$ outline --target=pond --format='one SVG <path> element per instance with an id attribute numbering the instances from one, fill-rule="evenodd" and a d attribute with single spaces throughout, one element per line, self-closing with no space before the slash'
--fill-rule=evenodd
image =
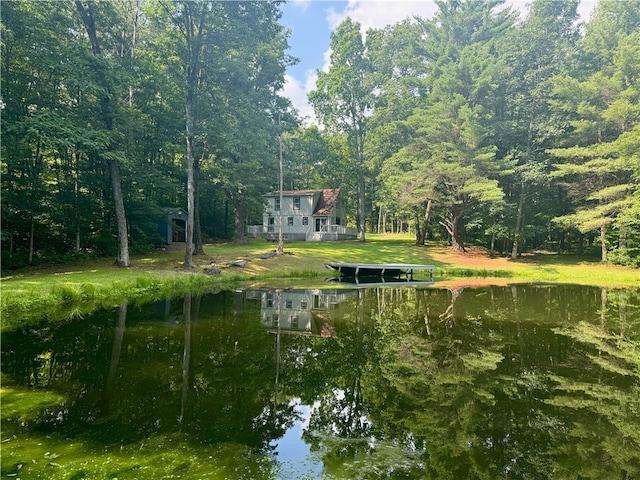
<path id="1" fill-rule="evenodd" d="M 346 288 L 224 291 L 202 295 L 189 295 L 151 304 L 129 304 L 83 317 L 43 322 L 40 326 L 2 333 L 2 477 L 56 479 L 203 479 L 376 479 L 380 478 L 459 479 L 640 478 L 640 289 L 612 289 L 567 285 L 523 285 L 444 289 L 435 287 Z"/>

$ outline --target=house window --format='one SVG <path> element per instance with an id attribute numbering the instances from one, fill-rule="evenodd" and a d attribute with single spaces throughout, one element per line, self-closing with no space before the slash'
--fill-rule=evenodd
<path id="1" fill-rule="evenodd" d="M 268 222 L 268 226 L 267 231 L 269 232 L 273 232 L 274 230 L 274 224 L 275 220 L 274 217 L 269 217 Z"/>
<path id="2" fill-rule="evenodd" d="M 301 301 L 300 307 L 302 310 L 306 310 L 307 308 L 307 302 L 305 301 Z"/>
<path id="3" fill-rule="evenodd" d="M 291 328 L 294 329 L 298 329 L 299 323 L 299 319 L 297 316 L 293 316 L 291 322 Z"/>
<path id="4" fill-rule="evenodd" d="M 287 225 L 289 226 L 293 226 L 294 224 L 294 217 L 288 217 L 287 220 Z"/>
<path id="5" fill-rule="evenodd" d="M 280 200 L 279 198 L 275 198 L 275 211 L 280 210 L 281 206 L 280 204 Z"/>
<path id="6" fill-rule="evenodd" d="M 293 209 L 295 210 L 299 210 L 301 202 L 300 197 L 293 197 Z"/>
<path id="7" fill-rule="evenodd" d="M 335 220 L 335 224 L 337 225 L 341 225 L 341 219 L 340 217 L 336 217 Z"/>
<path id="8" fill-rule="evenodd" d="M 286 307 L 284 308 L 291 309 L 292 307 L 292 300 L 286 300 Z"/>
<path id="9" fill-rule="evenodd" d="M 308 226 L 309 222 L 309 221 L 308 217 L 303 217 L 302 220 L 302 225 L 304 226 Z"/>

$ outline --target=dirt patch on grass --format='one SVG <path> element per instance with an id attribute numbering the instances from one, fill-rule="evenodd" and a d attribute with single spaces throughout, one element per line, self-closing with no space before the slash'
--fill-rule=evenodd
<path id="1" fill-rule="evenodd" d="M 512 271 L 519 261 L 512 261 L 508 256 L 492 256 L 488 249 L 480 247 L 468 247 L 466 253 L 453 252 L 447 247 L 429 247 L 429 255 L 432 260 L 446 268 L 465 269 L 492 272 L 505 272 Z M 467 277 L 450 280 L 446 279 L 437 281 L 438 287 L 454 289 L 459 288 L 479 288 L 489 286 L 505 286 L 516 282 L 507 275 L 493 276 L 490 273 L 488 276 L 476 277 Z M 535 255 L 527 254 L 527 260 L 529 260 Z"/>
<path id="2" fill-rule="evenodd" d="M 507 257 L 494 256 L 492 257 L 487 249 L 480 247 L 469 247 L 465 253 L 454 252 L 446 247 L 429 247 L 429 256 L 436 262 L 447 264 L 452 264 L 460 268 L 468 268 L 494 270 L 500 270 L 509 269 L 514 263 Z"/>

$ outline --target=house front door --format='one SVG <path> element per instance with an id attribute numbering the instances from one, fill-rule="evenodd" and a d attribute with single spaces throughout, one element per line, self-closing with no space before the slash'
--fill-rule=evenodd
<path id="1" fill-rule="evenodd" d="M 325 230 L 325 228 L 327 224 L 327 217 L 317 217 L 315 220 L 315 231 L 318 232 Z"/>

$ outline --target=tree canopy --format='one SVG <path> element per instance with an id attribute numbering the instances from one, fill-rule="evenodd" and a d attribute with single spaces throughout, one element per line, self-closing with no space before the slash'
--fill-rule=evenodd
<path id="1" fill-rule="evenodd" d="M 385 28 L 366 31 L 349 17 L 331 33 L 331 68 L 320 73 L 310 98 L 320 124 L 302 128 L 289 100 L 282 96 L 286 68 L 297 61 L 287 53 L 289 32 L 281 20 L 280 1 L 250 2 L 147 0 L 78 1 L 72 3 L 5 1 L 1 10 L 2 202 L 2 269 L 87 256 L 112 256 L 127 267 L 129 252 L 144 252 L 160 244 L 158 219 L 167 208 L 183 207 L 189 214 L 185 259 L 186 268 L 205 242 L 222 237 L 242 242 L 247 224 L 261 223 L 263 194 L 277 189 L 281 140 L 285 189 L 341 188 L 350 224 L 357 225 L 363 242 L 366 232 L 412 230 L 421 245 L 427 238 L 448 242 L 455 251 L 476 244 L 514 258 L 533 248 L 598 255 L 605 261 L 640 266 L 640 128 L 640 0 L 600 0 L 589 20 L 578 23 L 577 1 L 534 0 L 522 18 L 501 0 L 440 0 L 433 19 L 413 17 Z"/>

